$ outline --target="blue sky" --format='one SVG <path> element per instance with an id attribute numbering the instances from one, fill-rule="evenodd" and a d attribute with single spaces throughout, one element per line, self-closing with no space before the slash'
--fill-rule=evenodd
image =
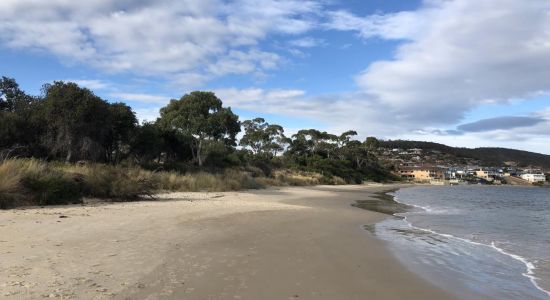
<path id="1" fill-rule="evenodd" d="M 284 125 L 288 133 L 310 127 L 336 132 L 355 128 L 361 139 L 372 134 L 382 138 L 427 140 L 468 147 L 493 146 L 517 148 L 550 154 L 550 96 L 550 3 L 545 0 L 532 0 L 527 3 L 511 0 L 368 0 L 358 1 L 258 0 L 112 1 L 108 0 L 66 1 L 3 0 L 0 6 L 0 75 L 15 77 L 25 91 L 39 95 L 41 85 L 54 80 L 76 81 L 109 101 L 124 101 L 131 105 L 142 120 L 154 120 L 160 107 L 192 90 L 212 90 L 244 119 L 262 116 L 270 122 Z"/>

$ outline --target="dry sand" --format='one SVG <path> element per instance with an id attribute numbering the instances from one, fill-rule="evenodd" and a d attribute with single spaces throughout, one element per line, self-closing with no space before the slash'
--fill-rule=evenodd
<path id="1" fill-rule="evenodd" d="M 351 299 L 452 299 L 449 295 L 404 269 L 393 257 L 382 242 L 363 229 L 363 225 L 375 223 L 388 216 L 351 207 L 353 200 L 365 200 L 373 193 L 395 186 L 364 186 L 282 188 L 245 192 L 211 193 L 182 193 L 161 195 L 160 201 L 23 209 L 0 211 L 0 299 L 34 299 L 51 298 L 74 299 Z"/>

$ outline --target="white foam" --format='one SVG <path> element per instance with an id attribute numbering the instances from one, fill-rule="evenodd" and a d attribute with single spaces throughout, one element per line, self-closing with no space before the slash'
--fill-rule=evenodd
<path id="1" fill-rule="evenodd" d="M 538 285 L 537 280 L 538 278 L 534 276 L 534 271 L 536 268 L 534 264 L 523 257 L 512 253 L 510 253 L 499 247 L 495 245 L 495 244 L 494 240 L 491 244 L 491 247 L 496 250 L 502 254 L 506 255 L 524 263 L 527 269 L 527 272 L 522 274 L 524 276 L 528 278 L 529 278 L 532 283 L 536 288 L 550 296 L 550 291 L 548 291 Z"/>
<path id="2" fill-rule="evenodd" d="M 489 245 L 482 243 L 477 242 L 467 239 L 459 237 L 449 234 L 440 233 L 433 230 L 414 226 L 407 220 L 406 213 L 397 213 L 393 215 L 404 218 L 403 219 L 410 228 L 411 228 L 442 236 L 447 238 L 459 240 L 468 243 L 480 246 L 488 247 L 493 249 L 502 254 L 510 257 L 514 259 L 523 263 L 526 267 L 526 272 L 521 274 L 528 278 L 533 285 L 539 290 L 549 296 L 550 296 L 550 292 L 541 287 L 537 282 L 538 278 L 534 276 L 534 270 L 537 268 L 534 264 L 523 257 L 506 251 L 496 245 L 494 241 Z M 431 212 L 422 206 L 417 205 L 404 203 L 397 200 L 397 196 L 393 195 L 394 197 L 394 201 L 398 203 L 412 206 L 418 208 L 426 210 L 426 212 Z"/>

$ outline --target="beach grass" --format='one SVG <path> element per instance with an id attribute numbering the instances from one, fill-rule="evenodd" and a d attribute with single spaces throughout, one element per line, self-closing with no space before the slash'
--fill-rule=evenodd
<path id="1" fill-rule="evenodd" d="M 62 171 L 42 161 L 31 159 L 9 159 L 0 162 L 0 208 L 6 208 L 27 205 L 51 205 L 58 204 L 77 203 L 81 201 L 81 196 L 80 185 L 77 178 L 68 173 Z"/>
<path id="2" fill-rule="evenodd" d="M 137 166 L 128 166 L 101 164 L 70 164 L 32 159 L 7 159 L 0 162 L 0 208 L 4 209 L 21 206 L 38 205 L 50 205 L 80 203 L 84 197 L 90 197 L 104 199 L 111 201 L 129 201 L 141 199 L 145 197 L 154 198 L 154 194 L 160 192 L 193 192 L 206 191 L 213 192 L 234 191 L 250 189 L 259 189 L 268 186 L 303 186 L 323 184 L 345 184 L 345 180 L 334 176 L 330 177 L 324 176 L 318 173 L 295 170 L 275 170 L 268 176 L 261 171 L 252 168 L 227 169 L 217 172 L 196 172 L 182 173 L 174 171 L 150 171 Z"/>

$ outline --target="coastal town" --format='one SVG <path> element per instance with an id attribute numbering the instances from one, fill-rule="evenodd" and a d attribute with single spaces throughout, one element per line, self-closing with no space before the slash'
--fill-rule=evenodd
<path id="1" fill-rule="evenodd" d="M 390 149 L 386 148 L 378 148 L 379 158 L 384 164 L 390 167 L 395 175 L 406 181 L 436 185 L 453 185 L 482 184 L 501 185 L 505 184 L 512 185 L 549 185 L 550 170 L 546 170 L 540 166 L 523 166 L 514 161 L 507 161 L 501 166 L 485 166 L 481 161 L 470 158 L 458 158 L 450 154 L 434 149 L 427 149 L 413 148 L 409 149 L 395 148 Z"/>

